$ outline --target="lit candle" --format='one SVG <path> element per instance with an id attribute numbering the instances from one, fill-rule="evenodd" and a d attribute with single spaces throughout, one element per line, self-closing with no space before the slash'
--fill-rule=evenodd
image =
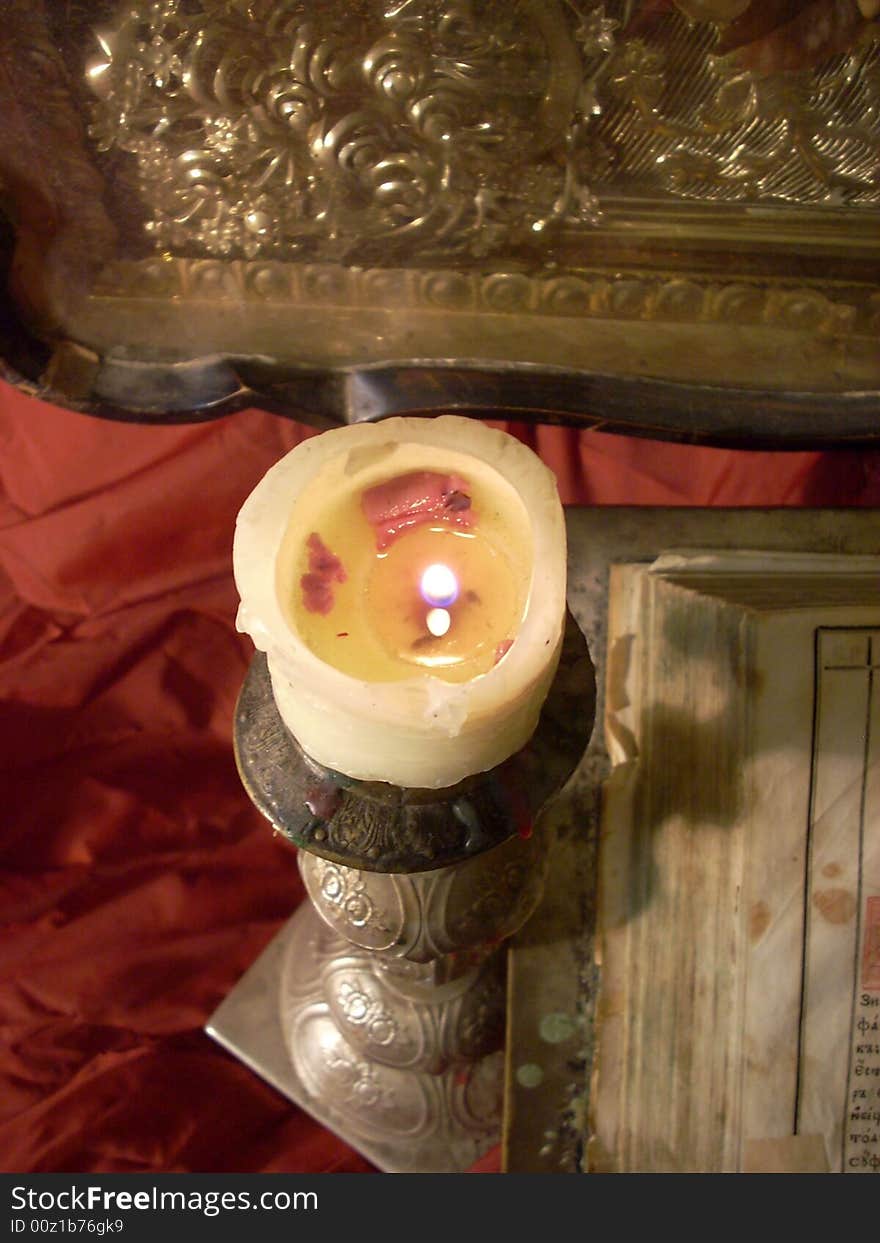
<path id="1" fill-rule="evenodd" d="M 303 442 L 269 471 L 242 507 L 236 529 L 233 566 L 241 600 L 238 625 L 267 656 L 274 697 L 283 721 L 313 760 L 354 777 L 413 787 L 443 788 L 502 762 L 524 745 L 533 732 L 558 661 L 565 613 L 565 528 L 553 474 L 519 440 L 466 419 L 448 416 L 431 419 L 398 419 L 337 429 Z"/>

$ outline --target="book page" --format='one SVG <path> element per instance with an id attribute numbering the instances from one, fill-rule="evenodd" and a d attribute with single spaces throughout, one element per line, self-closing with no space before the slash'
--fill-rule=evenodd
<path id="1" fill-rule="evenodd" d="M 602 893 L 602 990 L 594 1091 L 591 1169 L 818 1170 L 867 1173 L 880 1168 L 880 579 L 865 559 L 781 557 L 734 554 L 666 557 L 648 566 L 615 567 L 610 615 L 606 730 L 615 767 L 606 789 L 600 868 Z"/>
<path id="2" fill-rule="evenodd" d="M 743 1106 L 744 1139 L 781 1133 L 788 1111 L 792 1135 L 823 1136 L 829 1170 L 865 1173 L 880 1167 L 880 799 L 877 792 L 880 767 L 880 626 L 871 629 L 862 610 L 836 610 L 818 615 L 770 617 L 759 625 L 758 664 L 767 680 L 757 695 L 753 773 L 755 783 L 748 920 L 750 933 Z"/>

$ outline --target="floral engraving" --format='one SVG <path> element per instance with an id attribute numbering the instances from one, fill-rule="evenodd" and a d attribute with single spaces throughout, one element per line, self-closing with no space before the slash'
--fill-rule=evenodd
<path id="1" fill-rule="evenodd" d="M 725 50 L 724 25 L 702 19 L 712 8 L 618 0 L 375 0 L 352 7 L 346 0 L 128 0 L 87 68 L 96 97 L 90 134 L 99 148 L 132 156 L 148 234 L 158 252 L 233 258 L 355 263 L 480 261 L 498 251 L 547 262 L 558 240 L 593 224 L 608 197 L 836 206 L 880 203 L 877 169 L 880 43 L 867 32 L 817 65 L 761 71 Z"/>
<path id="2" fill-rule="evenodd" d="M 570 24 L 580 10 L 568 0 L 413 0 L 352 6 L 344 0 L 325 0 L 309 7 L 296 0 L 130 0 L 89 66 L 88 79 L 98 96 L 91 132 L 100 149 L 125 151 L 136 158 L 139 189 L 152 214 L 146 226 L 160 249 L 198 248 L 214 256 L 319 256 L 338 260 L 416 246 L 421 252 L 485 254 L 500 244 L 514 244 L 554 224 L 592 219 L 594 198 L 579 182 L 570 157 L 578 60 Z M 610 27 L 598 36 L 605 55 L 610 47 Z"/>
<path id="3" fill-rule="evenodd" d="M 728 202 L 771 202 L 833 206 L 880 203 L 878 175 L 877 81 L 880 74 L 880 43 L 855 31 L 849 47 L 816 63 L 793 69 L 783 60 L 768 60 L 763 72 L 736 55 L 724 55 L 723 25 L 695 20 L 670 3 L 645 7 L 645 20 L 626 25 L 627 4 L 608 5 L 623 21 L 623 30 L 593 83 L 596 111 L 602 114 L 593 129 L 593 141 L 617 153 L 613 180 L 641 193 L 659 190 L 676 198 Z M 594 172 L 594 183 L 602 190 L 604 178 Z"/>
<path id="4" fill-rule="evenodd" d="M 391 1011 L 382 1003 L 381 999 L 372 996 L 360 986 L 357 980 L 344 979 L 336 987 L 340 1010 L 347 1023 L 363 1029 L 368 1043 L 381 1047 L 391 1045 L 398 1036 L 398 1025 Z"/>
<path id="5" fill-rule="evenodd" d="M 382 884 L 385 877 L 376 882 L 371 874 L 335 864 L 314 855 L 303 855 L 300 859 L 300 866 L 312 896 L 325 918 L 329 918 L 343 936 L 355 938 L 364 931 L 382 938 L 391 938 L 392 930 L 388 915 L 376 905 L 367 880 Z"/>

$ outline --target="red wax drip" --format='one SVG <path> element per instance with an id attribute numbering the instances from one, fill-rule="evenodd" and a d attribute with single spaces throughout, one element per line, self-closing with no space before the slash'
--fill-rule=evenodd
<path id="1" fill-rule="evenodd" d="M 400 534 L 424 523 L 443 520 L 454 525 L 466 527 L 474 525 L 468 482 L 456 475 L 427 471 L 418 471 L 401 475 L 365 490 L 361 499 L 362 511 L 375 532 L 377 549 L 384 552 Z"/>
<path id="2" fill-rule="evenodd" d="M 303 603 L 307 611 L 326 615 L 332 610 L 334 602 L 333 582 L 342 583 L 346 581 L 347 575 L 341 561 L 323 542 L 317 532 L 312 532 L 306 541 L 309 552 L 309 570 L 300 579 Z"/>
<path id="3" fill-rule="evenodd" d="M 305 803 L 313 815 L 325 821 L 329 821 L 338 809 L 342 800 L 340 788 L 331 782 L 325 781 L 312 783 L 307 787 L 305 799 Z"/>

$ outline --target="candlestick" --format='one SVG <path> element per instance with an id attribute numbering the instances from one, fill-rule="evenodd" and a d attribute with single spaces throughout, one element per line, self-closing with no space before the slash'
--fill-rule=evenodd
<path id="1" fill-rule="evenodd" d="M 585 747 L 593 721 L 595 682 L 583 635 L 569 616 L 558 669 L 533 736 L 511 762 L 437 793 L 345 778 L 312 762 L 279 720 L 264 657 L 256 655 L 239 699 L 235 725 L 236 756 L 247 793 L 277 829 L 300 847 L 300 867 L 311 901 L 304 904 L 240 987 L 241 999 L 229 997 L 208 1026 L 212 1035 L 384 1170 L 461 1171 L 500 1138 L 503 1077 L 504 964 L 499 942 L 523 925 L 540 896 L 552 834 L 540 811 L 569 778 Z"/>
<path id="2" fill-rule="evenodd" d="M 558 662 L 565 611 L 565 537 L 562 511 L 551 472 L 517 439 L 464 418 L 446 416 L 434 419 L 397 419 L 334 430 L 301 444 L 269 471 L 240 510 L 234 545 L 235 576 L 241 598 L 238 624 L 266 654 L 273 693 L 281 718 L 314 761 L 355 778 L 423 788 L 443 788 L 498 765 L 522 747 L 532 733 Z"/>

